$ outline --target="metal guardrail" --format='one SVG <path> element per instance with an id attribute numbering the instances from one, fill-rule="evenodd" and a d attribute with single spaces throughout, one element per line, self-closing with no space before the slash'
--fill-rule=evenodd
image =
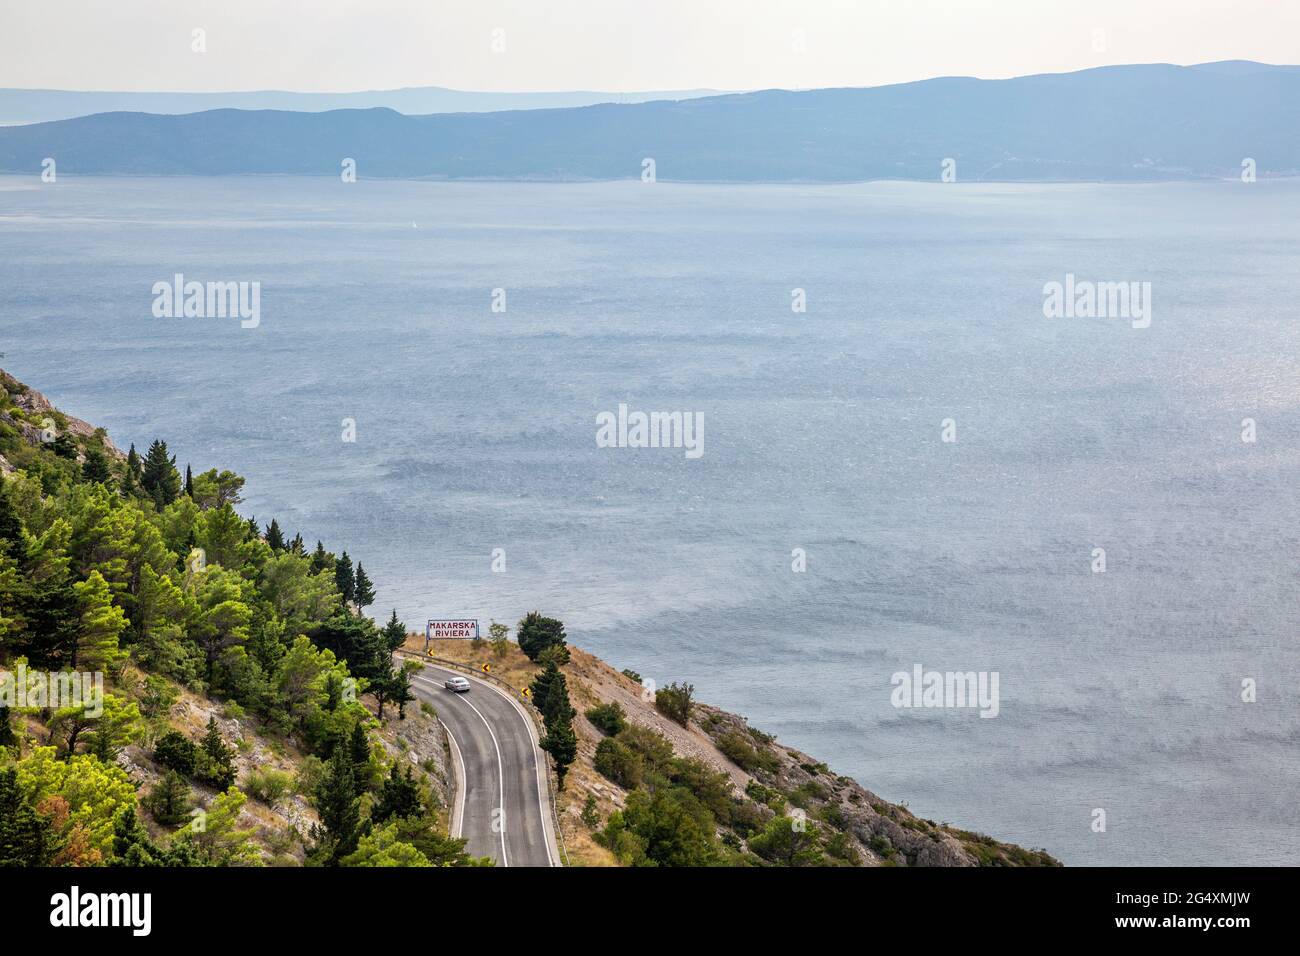
<path id="1" fill-rule="evenodd" d="M 491 673 L 459 662 L 438 657 L 425 653 L 398 648 L 395 653 L 420 662 L 428 661 L 467 672 L 481 679 L 485 678 L 508 690 L 514 698 L 525 704 L 524 710 L 533 724 L 539 739 L 545 734 L 545 728 L 531 704 L 531 699 L 520 692 L 509 682 Z M 542 751 L 548 775 L 547 797 L 558 846 L 564 865 L 569 865 L 560 822 L 556 797 L 556 788 L 558 784 L 558 776 L 555 772 L 553 759 L 549 753 Z"/>

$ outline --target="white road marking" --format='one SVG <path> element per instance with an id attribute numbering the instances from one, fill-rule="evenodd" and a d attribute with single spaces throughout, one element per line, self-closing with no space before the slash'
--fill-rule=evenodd
<path id="1" fill-rule="evenodd" d="M 465 766 L 462 754 L 453 734 L 444 722 L 439 717 L 438 722 L 442 725 L 447 735 L 455 764 L 455 772 L 458 779 L 457 792 L 449 828 L 450 836 L 458 838 L 462 835 L 467 780 Z"/>

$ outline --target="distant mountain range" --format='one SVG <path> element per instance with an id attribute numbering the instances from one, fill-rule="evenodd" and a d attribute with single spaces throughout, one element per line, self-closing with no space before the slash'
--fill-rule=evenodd
<path id="1" fill-rule="evenodd" d="M 463 91 L 436 87 L 418 87 L 392 90 L 345 93 L 308 93 L 276 91 L 195 93 L 181 92 L 87 92 L 52 90 L 0 89 L 0 126 L 46 122 L 108 112 L 141 112 L 161 114 L 182 114 L 221 109 L 268 110 L 319 112 L 342 109 L 386 108 L 412 115 L 453 112 L 485 112 L 527 109 L 573 108 L 601 103 L 636 103 L 654 100 L 679 100 L 719 94 L 716 90 L 697 90 L 621 93 L 588 91 L 504 93 Z"/>
<path id="2" fill-rule="evenodd" d="M 1300 175 L 1300 68 L 1235 61 L 1187 67 L 1160 64 L 1120 66 L 1002 80 L 942 78 L 884 87 L 758 92 L 631 104 L 414 116 L 383 108 L 301 112 L 220 109 L 181 116 L 120 112 L 0 129 L 0 171 L 38 174 L 45 156 L 57 159 L 59 174 L 251 174 L 338 175 L 342 158 L 355 158 L 360 177 L 539 180 L 608 180 L 640 177 L 644 158 L 653 158 L 659 180 L 835 182 L 889 178 L 937 181 L 945 158 L 954 160 L 959 181 L 1141 181 L 1239 176 L 1245 158 L 1255 159 L 1259 176 Z"/>

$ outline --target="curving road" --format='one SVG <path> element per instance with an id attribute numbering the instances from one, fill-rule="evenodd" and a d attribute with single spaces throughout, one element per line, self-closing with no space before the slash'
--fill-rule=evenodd
<path id="1" fill-rule="evenodd" d="M 450 737 L 457 787 L 450 823 L 451 835 L 467 838 L 467 853 L 494 858 L 498 866 L 560 866 L 549 803 L 549 781 L 533 724 L 520 704 L 494 685 L 457 670 L 448 669 L 423 660 L 424 669 L 412 677 L 412 689 L 417 698 L 433 704 Z M 443 681 L 450 676 L 468 677 L 472 689 L 459 695 L 443 688 Z"/>

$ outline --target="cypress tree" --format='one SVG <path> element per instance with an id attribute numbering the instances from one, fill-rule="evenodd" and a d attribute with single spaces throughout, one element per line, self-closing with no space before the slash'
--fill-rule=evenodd
<path id="1" fill-rule="evenodd" d="M 126 471 L 123 482 L 124 491 L 129 494 L 135 492 L 140 488 L 141 472 L 141 465 L 140 460 L 133 443 L 128 451 Z"/>
<path id="2" fill-rule="evenodd" d="M 155 502 L 160 509 L 174 502 L 181 492 L 181 478 L 175 466 L 175 456 L 168 457 L 166 443 L 156 438 L 145 457 L 141 472 L 141 485 L 145 491 Z"/>
<path id="3" fill-rule="evenodd" d="M 374 603 L 375 597 L 372 583 L 364 571 L 362 564 L 357 563 L 354 581 L 354 598 L 358 608 L 364 609 Z"/>
<path id="4" fill-rule="evenodd" d="M 191 468 L 189 463 L 187 463 L 184 482 L 184 494 L 192 499 L 193 499 L 193 480 Z"/>
<path id="5" fill-rule="evenodd" d="M 335 571 L 335 579 L 337 588 L 345 605 L 355 599 L 355 579 L 352 564 L 347 552 L 344 550 L 336 562 Z"/>

